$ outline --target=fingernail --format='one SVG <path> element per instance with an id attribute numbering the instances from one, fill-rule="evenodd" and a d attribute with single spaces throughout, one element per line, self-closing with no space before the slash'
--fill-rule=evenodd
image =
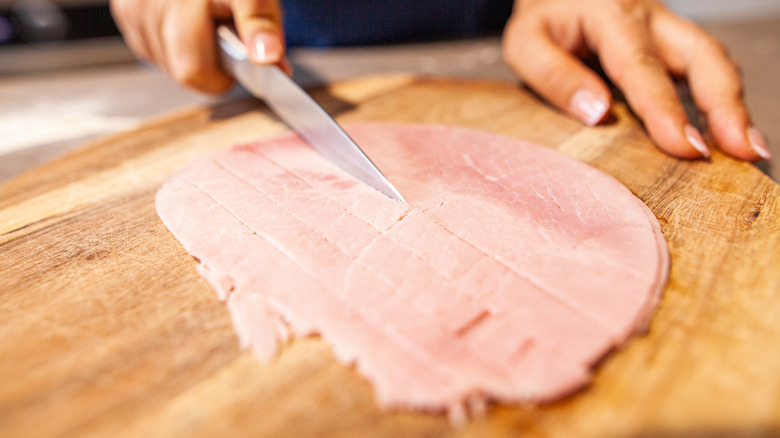
<path id="1" fill-rule="evenodd" d="M 686 125 L 684 129 L 685 134 L 688 141 L 695 149 L 701 153 L 704 158 L 710 158 L 711 154 L 710 150 L 705 143 L 701 135 L 697 129 L 691 125 Z"/>
<path id="2" fill-rule="evenodd" d="M 608 101 L 598 96 L 588 89 L 580 89 L 571 96 L 569 107 L 570 112 L 577 116 L 586 124 L 590 126 L 595 126 L 601 120 L 602 120 L 608 109 Z"/>
<path id="3" fill-rule="evenodd" d="M 253 38 L 253 43 L 251 46 L 253 50 L 252 54 L 255 61 L 264 64 L 272 64 L 277 62 L 282 58 L 283 49 L 281 42 L 278 36 L 272 33 L 266 32 L 257 33 Z"/>
<path id="4" fill-rule="evenodd" d="M 750 127 L 747 131 L 747 135 L 751 148 L 763 159 L 767 161 L 771 161 L 771 154 L 768 148 L 765 140 L 762 134 L 754 127 Z"/>

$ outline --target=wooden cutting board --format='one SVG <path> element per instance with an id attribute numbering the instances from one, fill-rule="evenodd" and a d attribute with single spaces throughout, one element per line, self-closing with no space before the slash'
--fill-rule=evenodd
<path id="1" fill-rule="evenodd" d="M 4 437 L 83 436 L 204 436 L 376 437 L 505 436 L 617 437 L 668 436 L 780 436 L 780 188 L 752 166 L 716 153 L 711 162 L 674 160 L 655 149 L 624 105 L 617 105 L 607 125 L 589 129 L 547 107 L 528 92 L 512 84 L 420 79 L 406 75 L 359 78 L 313 92 L 316 99 L 341 122 L 386 121 L 451 124 L 500 133 L 550 146 L 613 175 L 649 205 L 661 223 L 672 257 L 671 278 L 648 334 L 636 339 L 598 364 L 593 385 L 559 402 L 541 406 L 494 406 L 488 415 L 457 431 L 441 415 L 378 412 L 370 388 L 354 371 L 335 362 L 323 341 L 312 339 L 292 342 L 274 364 L 264 366 L 238 348 L 226 308 L 195 271 L 193 261 L 157 219 L 153 206 L 154 192 L 174 170 L 195 157 L 239 143 L 276 135 L 287 129 L 261 103 L 252 100 L 189 110 L 153 122 L 140 129 L 96 141 L 0 187 L 0 434 Z"/>

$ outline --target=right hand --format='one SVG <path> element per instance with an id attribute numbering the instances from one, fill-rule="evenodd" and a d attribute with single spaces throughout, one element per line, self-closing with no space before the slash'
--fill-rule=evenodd
<path id="1" fill-rule="evenodd" d="M 278 64 L 289 73 L 289 64 L 286 59 L 279 4 L 278 0 L 110 0 L 111 12 L 131 51 L 140 59 L 150 61 L 166 72 L 176 81 L 188 87 L 207 93 L 219 93 L 228 90 L 234 81 L 220 69 L 215 36 L 216 21 L 232 19 L 242 40 L 249 51 L 251 60 L 258 64 Z"/>

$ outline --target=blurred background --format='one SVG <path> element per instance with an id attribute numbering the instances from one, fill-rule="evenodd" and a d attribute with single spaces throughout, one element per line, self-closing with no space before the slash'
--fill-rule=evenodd
<path id="1" fill-rule="evenodd" d="M 108 0 L 0 0 L 0 183 L 20 173 L 94 137 L 132 128 L 155 116 L 191 105 L 218 101 L 241 95 L 240 89 L 220 97 L 205 96 L 181 88 L 155 69 L 135 61 L 123 42 L 109 12 Z M 777 79 L 780 68 L 780 0 L 666 0 L 667 6 L 696 21 L 722 41 L 742 67 L 746 86 L 746 96 L 757 126 L 765 135 L 774 156 L 780 157 L 780 85 Z M 483 78 L 515 82 L 511 72 L 502 64 L 499 36 L 487 36 L 474 39 L 366 47 L 345 47 L 328 49 L 294 48 L 290 54 L 296 73 L 295 79 L 307 87 L 351 77 L 380 72 L 405 71 L 428 75 Z M 780 173 L 767 162 L 758 166 L 778 182 Z"/>

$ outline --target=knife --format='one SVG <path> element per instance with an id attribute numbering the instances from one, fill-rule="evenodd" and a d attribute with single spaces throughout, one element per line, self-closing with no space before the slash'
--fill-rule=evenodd
<path id="1" fill-rule="evenodd" d="M 262 99 L 278 116 L 320 154 L 352 175 L 391 198 L 401 201 L 405 201 L 401 194 L 382 174 L 374 164 L 359 147 L 329 115 L 314 100 L 277 66 L 273 65 L 262 66 L 254 64 L 249 60 L 246 48 L 240 40 L 231 25 L 219 25 L 217 29 L 219 51 L 222 67 L 255 96 Z"/>

